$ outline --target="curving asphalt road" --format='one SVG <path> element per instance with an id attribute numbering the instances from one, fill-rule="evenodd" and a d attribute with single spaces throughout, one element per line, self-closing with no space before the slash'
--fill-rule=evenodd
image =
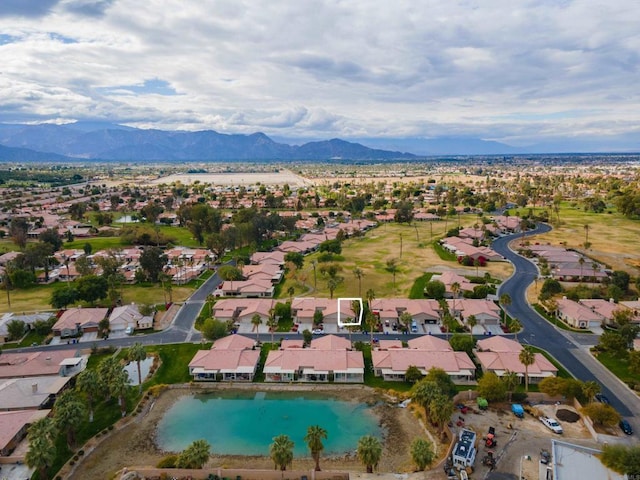
<path id="1" fill-rule="evenodd" d="M 512 304 L 504 308 L 510 316 L 519 320 L 525 329 L 519 336 L 521 341 L 546 350 L 554 357 L 574 376 L 582 381 L 596 380 L 602 387 L 602 392 L 610 399 L 612 406 L 616 409 L 632 423 L 635 431 L 640 432 L 640 398 L 589 354 L 588 347 L 594 343 L 594 335 L 575 334 L 557 328 L 537 313 L 528 303 L 526 297 L 526 290 L 538 275 L 538 270 L 534 263 L 512 251 L 508 244 L 520 235 L 502 237 L 494 241 L 492 247 L 514 265 L 515 273 L 501 285 L 498 294 L 509 294 Z M 545 233 L 552 229 L 547 224 L 539 224 L 535 230 L 529 231 L 525 235 Z"/>

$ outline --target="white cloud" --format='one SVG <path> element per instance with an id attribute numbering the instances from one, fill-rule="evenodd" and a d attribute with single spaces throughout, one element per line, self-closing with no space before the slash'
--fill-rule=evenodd
<path id="1" fill-rule="evenodd" d="M 230 0 L 63 0 L 51 1 L 30 16 L 15 2 L 0 12 L 1 43 L 0 92 L 0 121 L 46 121 L 56 119 L 105 119 L 146 127 L 177 129 L 215 129 L 229 133 L 263 132 L 282 136 L 317 137 L 473 135 L 486 138 L 535 142 L 552 134 L 572 136 L 633 132 L 639 119 L 640 95 L 637 88 L 640 39 L 640 11 L 631 0 L 531 1 L 487 0 L 418 1 L 310 0 L 305 2 Z M 126 87 L 143 86 L 153 81 L 177 95 L 166 95 Z"/>

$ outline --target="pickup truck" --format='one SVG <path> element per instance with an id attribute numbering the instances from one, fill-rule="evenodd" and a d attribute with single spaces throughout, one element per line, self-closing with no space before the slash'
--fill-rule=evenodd
<path id="1" fill-rule="evenodd" d="M 552 431 L 557 434 L 562 434 L 563 430 L 559 423 L 554 419 L 549 417 L 543 416 L 539 417 L 539 419 L 544 425 Z"/>

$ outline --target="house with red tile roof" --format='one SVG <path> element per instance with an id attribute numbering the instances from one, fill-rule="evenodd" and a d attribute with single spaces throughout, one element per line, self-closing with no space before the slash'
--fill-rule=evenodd
<path id="1" fill-rule="evenodd" d="M 362 383 L 364 379 L 364 358 L 362 352 L 344 349 L 341 344 L 335 349 L 317 348 L 318 345 L 325 347 L 334 342 L 327 342 L 323 344 L 316 344 L 316 348 L 288 348 L 269 352 L 264 366 L 265 382 L 289 382 L 293 381 L 308 382 Z"/>
<path id="2" fill-rule="evenodd" d="M 274 286 L 271 280 L 259 279 L 250 279 L 246 280 L 223 281 L 213 293 L 213 295 L 219 297 L 223 296 L 234 297 L 257 298 L 273 298 Z"/>
<path id="3" fill-rule="evenodd" d="M 44 410 L 27 410 L 5 411 L 0 412 L 0 425 L 3 425 L 0 429 L 0 456 L 10 456 L 14 450 L 26 436 L 28 428 L 31 424 L 40 419 L 46 417 L 50 414 L 51 410 L 46 409 Z"/>
<path id="4" fill-rule="evenodd" d="M 508 372 L 512 372 L 516 373 L 522 383 L 527 369 L 530 383 L 536 383 L 548 377 L 557 375 L 557 368 L 540 353 L 534 353 L 534 363 L 526 369 L 519 359 L 519 354 L 522 349 L 522 345 L 514 340 L 498 336 L 477 341 L 477 349 L 474 353 L 484 372 L 492 371 L 499 377 L 504 375 Z"/>
<path id="5" fill-rule="evenodd" d="M 98 331 L 99 322 L 107 317 L 108 308 L 72 308 L 63 312 L 63 313 L 52 328 L 54 335 L 59 336 L 63 338 L 77 335 L 81 333 L 92 332 Z"/>
<path id="6" fill-rule="evenodd" d="M 472 283 L 464 277 L 452 271 L 447 271 L 440 274 L 431 275 L 431 281 L 441 281 L 445 286 L 445 297 L 450 298 L 454 297 L 452 286 L 457 282 L 459 289 L 458 297 L 465 291 L 472 292 L 476 285 Z"/>
<path id="7" fill-rule="evenodd" d="M 71 376 L 80 372 L 86 365 L 86 358 L 80 355 L 80 352 L 71 352 L 63 350 L 58 351 L 54 350 L 27 352 L 18 352 L 4 351 L 0 356 L 0 378 L 10 378 L 44 376 L 46 375 L 57 376 Z"/>
<path id="8" fill-rule="evenodd" d="M 411 314 L 412 319 L 419 323 L 430 323 L 435 324 L 440 321 L 440 306 L 437 300 L 429 299 L 413 299 L 391 298 L 385 298 L 383 299 L 374 299 L 371 303 L 371 309 L 374 314 L 378 316 L 381 322 L 387 324 L 400 324 L 399 319 L 403 312 L 407 312 Z"/>
<path id="9" fill-rule="evenodd" d="M 459 299 L 450 299 L 446 301 L 450 311 L 459 322 L 465 325 L 467 320 L 471 315 L 475 316 L 477 324 L 481 326 L 500 325 L 500 314 L 501 310 L 499 306 L 492 301 L 485 299 L 474 299 L 463 298 Z"/>
<path id="10" fill-rule="evenodd" d="M 255 341 L 241 335 L 235 334 L 216 340 L 210 350 L 199 350 L 189 364 L 189 372 L 193 377 L 195 381 L 252 381 L 256 371 L 261 351 L 255 347 Z"/>
<path id="11" fill-rule="evenodd" d="M 277 250 L 269 252 L 256 252 L 251 255 L 250 260 L 252 264 L 269 264 L 281 266 L 285 265 L 284 257 L 287 253 Z"/>
<path id="12" fill-rule="evenodd" d="M 428 335 L 412 339 L 408 343 L 410 348 L 399 348 L 395 345 L 385 345 L 372 351 L 372 358 L 374 373 L 378 376 L 390 381 L 403 381 L 409 365 L 417 367 L 425 376 L 431 368 L 439 368 L 445 371 L 455 383 L 468 383 L 474 380 L 475 372 L 475 365 L 466 352 L 454 352 L 447 341 L 439 338 Z"/>
<path id="13" fill-rule="evenodd" d="M 615 312 L 627 310 L 630 314 L 632 312 L 624 305 L 615 303 L 612 299 L 608 300 L 600 299 L 580 299 L 578 303 L 585 306 L 603 317 L 605 323 L 610 325 L 614 323 L 613 320 Z"/>
<path id="14" fill-rule="evenodd" d="M 312 323 L 315 312 L 319 311 L 323 313 L 323 323 L 337 323 L 338 311 L 338 302 L 340 305 L 340 311 L 341 319 L 350 318 L 354 318 L 355 314 L 351 307 L 350 303 L 345 301 L 340 302 L 336 299 L 319 298 L 309 297 L 302 297 L 298 298 L 293 298 L 291 307 L 293 317 L 295 323 Z"/>
<path id="15" fill-rule="evenodd" d="M 581 304 L 565 297 L 557 300 L 557 305 L 556 316 L 566 323 L 574 328 L 585 329 L 601 327 L 602 323 L 605 322 L 605 318 L 599 313 L 582 304 Z"/>

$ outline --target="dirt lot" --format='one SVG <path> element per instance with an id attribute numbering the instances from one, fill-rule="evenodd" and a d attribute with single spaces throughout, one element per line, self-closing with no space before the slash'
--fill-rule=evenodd
<path id="1" fill-rule="evenodd" d="M 592 439 L 584 425 L 579 421 L 575 423 L 559 422 L 565 431 L 563 435 L 554 434 L 549 430 L 536 418 L 527 413 L 523 419 L 519 419 L 510 412 L 508 403 L 491 407 L 487 411 L 481 412 L 474 408 L 475 414 L 471 411 L 464 416 L 457 412 L 452 417 L 455 430 L 461 428 L 455 425 L 460 416 L 465 419 L 465 427 L 470 428 L 477 432 L 480 439 L 474 472 L 471 478 L 490 478 L 488 468 L 482 465 L 482 460 L 489 449 L 485 447 L 483 439 L 486 435 L 490 426 L 496 428 L 497 447 L 491 449 L 498 460 L 494 472 L 509 475 L 499 478 L 517 478 L 522 463 L 522 478 L 529 480 L 538 479 L 539 459 L 541 449 L 551 450 L 551 438 L 558 438 L 582 445 L 596 447 L 596 443 Z M 557 409 L 562 408 L 573 411 L 573 407 L 565 405 L 535 405 L 545 415 L 555 418 Z"/>

